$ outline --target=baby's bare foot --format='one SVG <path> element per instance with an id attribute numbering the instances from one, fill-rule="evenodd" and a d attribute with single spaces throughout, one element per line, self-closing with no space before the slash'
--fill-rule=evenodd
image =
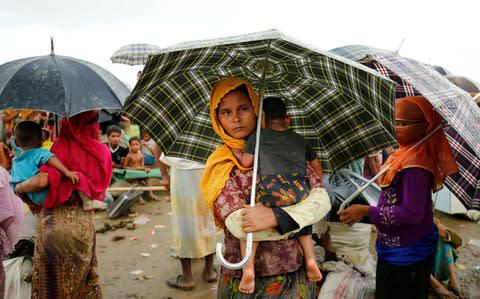
<path id="1" fill-rule="evenodd" d="M 254 270 L 247 269 L 243 269 L 243 272 L 241 280 L 239 286 L 239 291 L 246 294 L 253 294 L 255 286 L 255 277 Z"/>
<path id="2" fill-rule="evenodd" d="M 322 279 L 322 275 L 314 258 L 310 259 L 307 259 L 306 262 L 306 267 L 307 277 L 310 282 L 316 282 L 321 280 Z"/>

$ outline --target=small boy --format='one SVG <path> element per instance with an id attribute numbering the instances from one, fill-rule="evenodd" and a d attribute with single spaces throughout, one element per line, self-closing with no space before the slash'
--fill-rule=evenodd
<path id="1" fill-rule="evenodd" d="M 142 130 L 141 133 L 142 138 L 141 145 L 141 151 L 144 155 L 144 164 L 147 165 L 154 165 L 155 163 L 155 153 L 154 155 L 155 149 L 155 142 L 151 137 L 146 131 Z"/>
<path id="2" fill-rule="evenodd" d="M 42 128 L 36 122 L 30 121 L 24 121 L 17 124 L 14 130 L 14 136 L 12 139 L 12 146 L 16 152 L 15 157 L 12 162 L 11 177 L 11 185 L 14 191 L 16 185 L 36 175 L 39 171 L 41 165 L 47 164 L 55 168 L 66 177 L 71 180 L 73 184 L 77 183 L 79 179 L 77 174 L 67 169 L 53 153 L 46 149 L 41 148 L 42 140 Z M 26 193 L 27 198 L 37 206 L 42 207 L 45 201 L 48 190 L 48 179 L 46 180 L 38 180 L 40 185 L 38 187 L 45 188 L 41 191 L 32 193 Z M 99 201 L 94 201 L 85 196 L 82 198 L 84 210 L 88 210 L 104 208 L 104 203 Z"/>
<path id="3" fill-rule="evenodd" d="M 124 161 L 129 152 L 129 149 L 120 145 L 120 140 L 122 132 L 121 127 L 114 125 L 112 125 L 107 128 L 106 132 L 108 140 L 108 143 L 106 143 L 109 147 L 111 154 L 112 158 L 112 162 L 113 168 L 123 168 Z"/>
<path id="4" fill-rule="evenodd" d="M 144 160 L 144 153 L 140 152 L 141 144 L 141 140 L 136 136 L 130 138 L 129 142 L 130 148 L 129 152 L 125 160 L 124 167 L 125 169 L 138 170 L 144 170 L 145 172 L 149 173 L 151 168 L 145 167 Z M 152 190 L 149 190 L 149 196 L 155 200 L 160 200 L 154 195 Z M 151 186 L 151 185 L 148 179 L 144 179 L 143 182 L 146 186 Z M 140 196 L 140 203 L 145 204 L 144 200 Z M 137 182 L 135 180 L 131 182 Z"/>
<path id="5" fill-rule="evenodd" d="M 322 177 L 322 169 L 315 152 L 302 136 L 289 129 L 290 118 L 287 114 L 284 102 L 279 98 L 268 97 L 264 101 L 264 109 L 266 121 L 266 129 L 262 129 L 260 138 L 259 165 L 258 169 L 260 180 L 257 197 L 260 202 L 267 207 L 280 207 L 292 205 L 306 198 L 309 191 L 306 165 L 308 161 L 320 177 Z M 315 259 L 310 226 L 303 229 L 296 235 L 304 252 L 307 275 L 309 281 L 320 281 L 322 277 Z M 255 286 L 254 256 L 259 242 L 253 242 L 252 251 L 252 257 L 243 269 L 243 273 L 239 288 L 243 293 L 252 293 Z M 231 149 L 234 155 L 242 166 L 249 167 L 253 166 L 256 133 L 254 132 L 249 137 L 246 145 L 243 150 L 237 149 Z M 241 246 L 242 254 L 245 255 L 245 240 L 241 240 Z"/>

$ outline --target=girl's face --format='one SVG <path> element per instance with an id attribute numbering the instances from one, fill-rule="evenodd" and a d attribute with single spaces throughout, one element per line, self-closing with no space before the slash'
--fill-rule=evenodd
<path id="1" fill-rule="evenodd" d="M 245 138 L 255 129 L 256 123 L 256 116 L 252 105 L 246 94 L 240 91 L 233 91 L 226 95 L 221 101 L 218 107 L 217 112 L 218 120 L 227 134 L 234 138 L 241 139 Z"/>
<path id="2" fill-rule="evenodd" d="M 142 138 L 144 141 L 148 141 L 152 138 L 151 137 L 148 133 L 143 132 L 142 134 Z"/>

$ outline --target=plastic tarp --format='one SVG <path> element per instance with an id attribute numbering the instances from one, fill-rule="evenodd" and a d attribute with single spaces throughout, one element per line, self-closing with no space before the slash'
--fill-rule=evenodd
<path id="1" fill-rule="evenodd" d="M 3 261 L 3 265 L 5 269 L 5 294 L 4 298 L 13 299 L 27 299 L 31 298 L 31 283 L 23 280 L 22 273 L 22 265 L 24 258 L 23 256 L 9 259 Z"/>

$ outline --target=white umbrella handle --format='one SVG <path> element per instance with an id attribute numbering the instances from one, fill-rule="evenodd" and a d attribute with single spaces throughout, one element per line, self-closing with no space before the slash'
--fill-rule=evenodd
<path id="1" fill-rule="evenodd" d="M 380 176 L 389 169 L 391 165 L 386 165 L 380 172 L 358 189 L 352 194 L 340 205 L 339 210 L 340 211 L 344 210 L 346 206 L 347 205 L 355 198 L 360 194 L 371 184 Z M 444 121 L 428 134 L 408 149 L 407 152 L 418 146 L 418 145 L 422 143 L 435 133 L 437 131 L 441 128 L 445 126 L 446 122 Z"/>
<path id="2" fill-rule="evenodd" d="M 265 69 L 267 65 L 269 56 L 269 50 L 271 43 L 270 41 L 269 43 L 266 56 L 264 62 L 260 81 L 259 94 L 259 104 L 257 120 L 256 131 L 256 140 L 254 152 L 254 160 L 252 178 L 252 182 L 250 203 L 250 207 L 255 207 L 256 189 L 257 176 L 258 164 L 259 148 L 260 140 L 260 134 L 262 122 L 263 105 L 263 101 L 265 86 Z M 222 244 L 217 242 L 216 251 L 216 255 L 221 264 L 226 267 L 230 269 L 239 269 L 244 267 L 247 263 L 251 257 L 252 253 L 252 247 L 253 237 L 252 233 L 247 233 L 246 240 L 246 250 L 244 258 L 240 262 L 236 263 L 231 263 L 226 260 L 222 255 Z"/>
<path id="3" fill-rule="evenodd" d="M 224 266 L 230 269 L 240 269 L 244 267 L 248 262 L 251 257 L 252 253 L 252 233 L 247 233 L 246 240 L 246 250 L 244 258 L 239 262 L 237 263 L 231 263 L 229 262 L 223 257 L 222 252 L 222 243 L 217 243 L 216 248 L 216 255 L 220 263 Z"/>

